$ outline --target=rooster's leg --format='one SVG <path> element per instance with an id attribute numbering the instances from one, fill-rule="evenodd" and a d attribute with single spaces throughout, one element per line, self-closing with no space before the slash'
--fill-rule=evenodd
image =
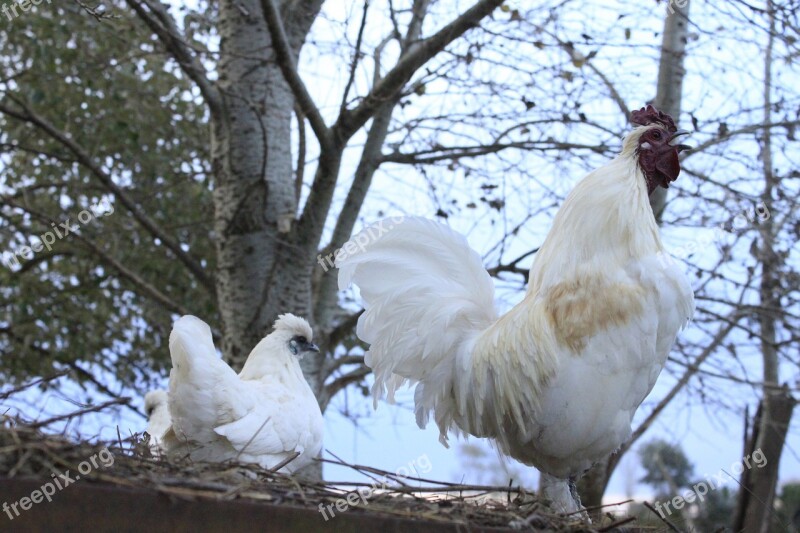
<path id="1" fill-rule="evenodd" d="M 551 510 L 555 513 L 574 516 L 578 515 L 591 524 L 586 512 L 581 505 L 575 484 L 577 477 L 573 476 L 568 479 L 558 478 L 541 472 L 539 496 L 542 500 L 546 500 Z M 519 530 L 535 527 L 546 528 L 548 523 L 540 514 L 534 513 L 524 520 L 514 520 L 508 525 L 512 528 Z"/>
<path id="2" fill-rule="evenodd" d="M 543 473 L 541 473 L 540 486 L 540 494 L 544 499 L 549 500 L 551 509 L 557 513 L 566 514 L 571 514 L 580 511 L 582 508 L 574 496 L 573 490 L 574 482 L 559 478 Z"/>
<path id="3" fill-rule="evenodd" d="M 582 505 L 576 483 L 579 476 L 573 475 L 568 478 L 568 485 L 571 497 L 574 501 L 576 508 L 580 510 L 580 517 L 588 523 L 591 523 L 591 519 L 590 519 L 586 510 Z"/>
<path id="4" fill-rule="evenodd" d="M 569 477 L 568 482 L 569 491 L 578 509 L 583 509 L 578 491 L 576 486 L 577 476 L 573 475 Z"/>

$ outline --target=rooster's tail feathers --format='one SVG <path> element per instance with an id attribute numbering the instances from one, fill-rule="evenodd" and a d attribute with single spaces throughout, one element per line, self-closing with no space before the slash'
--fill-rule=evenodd
<path id="1" fill-rule="evenodd" d="M 453 377 L 457 370 L 456 363 L 469 355 L 474 338 L 497 319 L 494 303 L 494 286 L 477 253 L 470 248 L 464 236 L 439 223 L 421 218 L 386 219 L 356 234 L 337 256 L 336 265 L 339 269 L 339 286 L 344 289 L 352 282 L 359 287 L 365 310 L 358 322 L 357 335 L 371 345 L 364 362 L 374 370 L 375 382 L 372 390 L 375 403 L 385 394 L 391 402 L 396 390 L 406 382 L 419 382 L 415 397 L 418 424 L 425 425 L 430 410 L 434 409 L 440 425 L 450 407 L 441 403 L 451 402 Z"/>

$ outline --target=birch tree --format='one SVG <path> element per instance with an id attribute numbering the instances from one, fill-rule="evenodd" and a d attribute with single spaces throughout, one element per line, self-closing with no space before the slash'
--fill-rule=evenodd
<path id="1" fill-rule="evenodd" d="M 213 188 L 213 229 L 209 235 L 215 247 L 213 268 L 201 261 L 177 237 L 145 211 L 91 149 L 69 133 L 70 122 L 56 121 L 13 84 L 7 86 L 1 108 L 9 124 L 24 126 L 43 142 L 53 143 L 93 177 L 93 186 L 106 194 L 172 258 L 219 309 L 219 336 L 225 358 L 238 366 L 261 337 L 266 334 L 279 313 L 291 312 L 310 318 L 325 346 L 333 328 L 329 309 L 336 306 L 335 287 L 328 282 L 316 288 L 316 306 L 312 297 L 312 277 L 340 170 L 341 156 L 354 135 L 366 127 L 368 142 L 343 215 L 337 219 L 330 247 L 339 247 L 351 233 L 372 176 L 392 110 L 418 69 L 490 14 L 502 0 L 481 0 L 446 21 L 425 23 L 430 2 L 419 0 L 392 13 L 393 31 L 386 37 L 401 49 L 394 64 L 383 64 L 368 92 L 354 96 L 346 90 L 339 113 L 327 123 L 307 91 L 295 65 L 310 28 L 319 15 L 322 2 L 260 0 L 222 1 L 187 19 L 183 31 L 166 5 L 154 0 L 130 0 L 117 7 L 116 15 L 103 21 L 113 25 L 119 16 L 130 26 L 132 13 L 157 40 L 157 45 L 142 45 L 142 53 L 163 50 L 201 98 L 209 117 L 209 162 Z M 293 172 L 291 126 L 295 108 L 303 126 L 308 122 L 319 146 L 319 158 L 304 206 L 300 204 L 301 168 Z M 333 384 L 327 395 L 324 391 L 323 355 L 304 361 L 304 371 L 314 391 L 323 401 L 350 381 Z M 151 295 L 174 312 L 188 310 L 188 302 L 176 302 L 152 289 Z M 215 55 L 193 36 L 203 31 L 219 39 L 219 51 Z M 357 69 L 363 51 L 356 47 L 350 69 Z M 142 289 L 146 284 L 138 273 L 125 272 Z M 135 162 L 116 161 L 123 170 L 135 171 Z M 76 5 L 58 8 L 75 16 Z M 125 266 L 107 258 L 119 274 Z M 26 212 L 24 203 L 6 204 Z"/>

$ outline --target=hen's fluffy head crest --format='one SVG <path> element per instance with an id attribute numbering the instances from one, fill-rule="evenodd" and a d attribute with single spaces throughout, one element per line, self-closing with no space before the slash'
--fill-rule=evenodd
<path id="1" fill-rule="evenodd" d="M 274 330 L 277 332 L 285 332 L 291 334 L 291 336 L 300 336 L 304 337 L 310 341 L 313 337 L 313 333 L 309 324 L 305 319 L 289 313 L 280 315 L 274 324 Z"/>

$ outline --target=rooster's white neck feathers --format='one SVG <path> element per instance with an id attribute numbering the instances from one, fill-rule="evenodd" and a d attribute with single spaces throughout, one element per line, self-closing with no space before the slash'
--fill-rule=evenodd
<path id="1" fill-rule="evenodd" d="M 630 260 L 664 251 L 649 201 L 646 180 L 638 164 L 637 151 L 639 136 L 654 126 L 636 128 L 624 139 L 622 152 L 615 159 L 584 177 L 569 194 L 554 219 L 552 228 L 537 254 L 529 276 L 529 293 L 552 285 L 581 270 L 597 271 L 610 265 L 624 267 Z"/>

